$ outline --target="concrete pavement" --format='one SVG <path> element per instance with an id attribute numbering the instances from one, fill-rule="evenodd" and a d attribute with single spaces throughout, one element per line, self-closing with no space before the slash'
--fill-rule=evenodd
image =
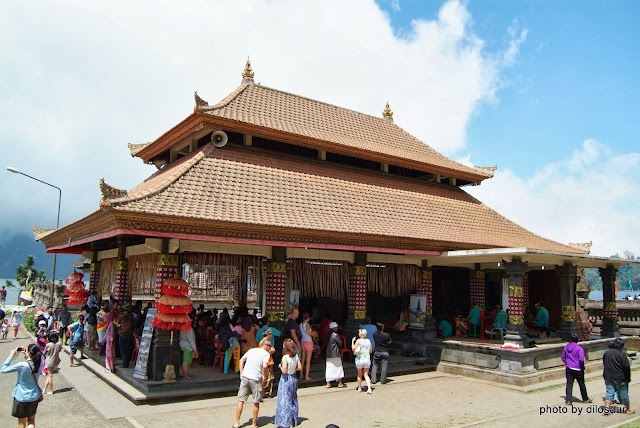
<path id="1" fill-rule="evenodd" d="M 433 372 L 394 377 L 391 383 L 376 386 L 372 395 L 355 392 L 355 382 L 349 383 L 346 389 L 311 387 L 299 390 L 300 415 L 299 425 L 304 428 L 323 428 L 331 422 L 341 427 L 503 427 L 524 426 L 533 424 L 547 428 L 569 426 L 576 423 L 582 428 L 613 426 L 639 418 L 616 413 L 606 417 L 596 412 L 604 394 L 604 384 L 599 374 L 588 379 L 587 387 L 594 400 L 594 405 L 578 404 L 572 407 L 564 406 L 564 384 L 544 384 L 542 389 L 527 393 L 467 378 L 457 378 Z M 234 421 L 235 397 L 220 398 L 136 406 L 84 367 L 70 368 L 68 356 L 63 354 L 60 371 L 55 377 L 56 394 L 45 397 L 38 410 L 37 427 L 88 426 L 93 428 L 112 427 L 172 428 L 178 425 L 217 427 L 230 427 Z M 15 382 L 15 374 L 0 375 L 0 388 L 3 396 L 0 400 L 0 427 L 11 427 L 17 424 L 16 419 L 10 416 L 11 400 L 10 394 Z M 29 345 L 32 341 L 21 329 L 19 341 L 0 341 L 0 357 L 3 361 L 13 347 Z M 275 400 L 268 399 L 261 406 L 259 425 L 273 427 Z M 631 404 L 640 404 L 640 383 L 633 381 L 630 387 Z M 241 420 L 245 427 L 250 426 L 251 405 L 247 405 Z M 633 377 L 638 377 L 638 372 L 634 372 Z M 574 394 L 578 393 L 576 384 Z"/>

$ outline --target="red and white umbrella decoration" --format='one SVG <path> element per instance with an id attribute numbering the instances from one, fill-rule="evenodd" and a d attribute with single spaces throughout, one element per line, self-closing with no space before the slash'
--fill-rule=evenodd
<path id="1" fill-rule="evenodd" d="M 165 330 L 188 330 L 191 326 L 191 320 L 188 315 L 193 309 L 193 304 L 191 300 L 187 295 L 189 291 L 189 284 L 185 281 L 179 278 L 171 278 L 166 280 L 162 287 L 162 295 L 155 304 L 158 311 L 153 322 L 153 326 Z"/>
<path id="2" fill-rule="evenodd" d="M 81 280 L 84 276 L 82 273 L 74 272 L 65 280 L 67 287 L 63 293 L 69 297 L 66 304 L 74 306 L 80 305 L 89 297 L 89 293 L 85 287 L 85 283 Z"/>

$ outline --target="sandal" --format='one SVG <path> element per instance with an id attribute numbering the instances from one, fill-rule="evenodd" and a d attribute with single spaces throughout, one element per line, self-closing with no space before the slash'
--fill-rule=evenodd
<path id="1" fill-rule="evenodd" d="M 344 384 L 340 384 L 336 387 L 340 388 L 344 388 L 346 386 Z"/>
<path id="2" fill-rule="evenodd" d="M 332 388 L 332 386 L 330 385 L 326 385 L 325 388 L 328 389 Z"/>
<path id="3" fill-rule="evenodd" d="M 634 410 L 630 410 L 625 412 L 627 415 L 631 415 L 636 413 L 636 411 Z"/>

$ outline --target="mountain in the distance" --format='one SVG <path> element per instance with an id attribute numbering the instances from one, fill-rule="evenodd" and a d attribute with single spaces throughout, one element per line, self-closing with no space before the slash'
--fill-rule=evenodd
<path id="1" fill-rule="evenodd" d="M 34 240 L 33 236 L 25 233 L 20 233 L 10 237 L 3 241 L 0 241 L 0 278 L 15 279 L 17 265 L 26 263 L 27 256 L 33 255 L 35 259 L 35 267 L 39 270 L 43 268 L 48 278 L 50 278 L 53 261 L 53 255 L 46 253 L 44 245 L 40 242 Z M 56 269 L 56 279 L 66 279 L 69 274 L 73 272 L 72 263 L 82 257 L 78 255 L 68 255 L 60 254 L 57 256 Z"/>

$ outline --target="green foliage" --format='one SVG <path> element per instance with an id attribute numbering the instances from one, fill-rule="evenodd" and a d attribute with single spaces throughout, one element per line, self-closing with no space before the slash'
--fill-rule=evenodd
<path id="1" fill-rule="evenodd" d="M 34 311 L 30 311 L 24 314 L 23 322 L 23 325 L 26 330 L 31 332 L 35 331 L 34 321 L 35 317 Z"/>
<path id="2" fill-rule="evenodd" d="M 618 286 L 620 291 L 631 290 L 640 291 L 640 264 L 629 264 L 621 266 L 618 270 Z M 587 268 L 585 271 L 586 280 L 592 290 L 602 290 L 602 280 L 599 272 L 597 268 Z M 616 254 L 610 257 L 613 259 L 618 259 L 635 260 L 640 261 L 640 256 L 636 257 L 630 251 L 625 251 L 623 256 Z"/>
<path id="3" fill-rule="evenodd" d="M 35 259 L 33 255 L 28 255 L 25 263 L 18 266 L 16 270 L 16 278 L 20 285 L 24 287 L 27 283 L 36 282 L 42 282 L 46 280 L 46 275 L 43 269 L 37 270 L 35 267 Z"/>
<path id="4" fill-rule="evenodd" d="M 592 290 L 597 290 L 602 291 L 602 280 L 599 272 L 597 268 L 585 268 L 585 274 L 586 280 Z"/>

